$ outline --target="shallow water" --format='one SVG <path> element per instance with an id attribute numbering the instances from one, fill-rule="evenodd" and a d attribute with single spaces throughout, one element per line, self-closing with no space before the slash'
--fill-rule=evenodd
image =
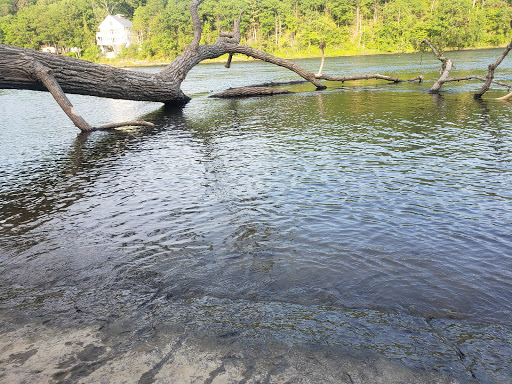
<path id="1" fill-rule="evenodd" d="M 506 91 L 492 90 L 479 102 L 470 94 L 481 86 L 477 83 L 446 84 L 441 96 L 427 93 L 438 70 L 438 64 L 428 54 L 327 59 L 325 72 L 344 74 L 375 72 L 409 78 L 425 73 L 426 83 L 387 84 L 376 80 L 335 85 L 320 93 L 308 85 L 292 86 L 293 95 L 225 101 L 206 97 L 212 92 L 260 82 L 294 80 L 294 74 L 262 63 L 235 63 L 229 71 L 220 64 L 201 65 L 195 68 L 182 87 L 194 99 L 183 109 L 162 108 L 160 104 L 118 101 L 72 96 L 76 108 L 94 125 L 143 116 L 157 126 L 80 135 L 47 94 L 24 91 L 0 91 L 0 165 L 0 306 L 5 311 L 45 318 L 73 313 L 74 319 L 132 316 L 203 325 L 210 323 L 270 329 L 276 337 L 293 334 L 310 342 L 333 344 L 348 328 L 340 325 L 356 311 L 374 319 L 368 332 L 376 334 L 385 321 L 376 313 L 427 319 L 451 319 L 508 330 L 512 317 L 512 271 L 511 104 L 492 100 Z M 451 52 L 458 70 L 452 74 L 482 73 L 501 51 Z M 362 331 L 345 346 L 378 349 L 377 341 L 369 342 Z M 509 58 L 498 69 L 498 79 L 512 81 Z M 388 348 L 387 357 L 401 359 L 407 348 Z M 300 64 L 314 72 L 318 61 L 304 59 Z M 423 350 L 420 361 L 432 358 Z M 510 335 L 505 343 L 510 350 Z"/>

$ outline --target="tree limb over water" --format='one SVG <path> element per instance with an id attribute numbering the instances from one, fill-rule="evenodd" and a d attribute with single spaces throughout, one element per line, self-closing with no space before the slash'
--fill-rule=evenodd
<path id="1" fill-rule="evenodd" d="M 240 27 L 240 16 L 234 23 L 234 33 L 222 34 L 229 37 L 219 37 L 213 45 L 200 45 L 202 30 L 198 9 L 203 0 L 194 0 L 189 7 L 193 21 L 194 37 L 190 45 L 163 70 L 156 74 L 130 71 L 63 56 L 55 55 L 12 46 L 0 45 L 0 88 L 50 91 L 61 107 L 77 127 L 83 131 L 90 131 L 96 129 L 104 129 L 126 125 L 146 125 L 151 124 L 146 122 L 129 122 L 93 128 L 74 110 L 65 93 L 79 94 L 118 99 L 161 102 L 172 105 L 184 104 L 190 100 L 181 90 L 181 84 L 190 70 L 201 61 L 217 58 L 223 55 L 239 53 L 292 70 L 320 90 L 326 88 L 313 74 L 291 61 L 276 57 L 256 49 L 238 44 L 241 38 Z"/>

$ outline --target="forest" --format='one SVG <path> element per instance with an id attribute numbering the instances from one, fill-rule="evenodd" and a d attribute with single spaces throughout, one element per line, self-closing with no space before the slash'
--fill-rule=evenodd
<path id="1" fill-rule="evenodd" d="M 202 44 L 213 44 L 221 31 L 229 31 L 240 10 L 244 11 L 240 27 L 242 35 L 241 43 L 276 55 L 290 58 L 316 56 L 320 55 L 319 44 L 325 42 L 327 55 L 357 54 L 413 51 L 419 49 L 421 41 L 427 38 L 446 48 L 454 49 L 498 46 L 506 44 L 511 39 L 510 24 L 512 17 L 512 0 L 452 0 L 443 2 L 439 0 L 206 0 L 199 9 L 203 25 Z M 98 26 L 107 14 L 122 14 L 132 21 L 139 44 L 126 49 L 120 54 L 123 58 L 145 60 L 173 60 L 190 42 L 193 35 L 192 23 L 188 9 L 190 0 L 0 0 L 0 43 L 39 50 L 43 46 L 61 47 L 66 54 L 93 61 L 100 61 L 100 51 L 95 42 L 95 34 Z M 66 52 L 72 47 L 80 47 L 80 52 Z"/>

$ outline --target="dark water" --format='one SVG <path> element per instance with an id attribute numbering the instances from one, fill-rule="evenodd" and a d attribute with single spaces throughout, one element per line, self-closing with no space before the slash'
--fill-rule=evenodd
<path id="1" fill-rule="evenodd" d="M 308 85 L 292 87 L 296 94 L 267 98 L 224 100 L 206 98 L 213 91 L 270 80 L 282 81 L 295 79 L 294 74 L 262 63 L 236 63 L 230 71 L 217 64 L 196 66 L 182 88 L 194 98 L 184 109 L 165 109 L 158 104 L 71 97 L 76 107 L 93 125 L 143 116 L 157 126 L 80 135 L 48 95 L 23 91 L 0 91 L 0 238 L 0 306 L 6 312 L 45 318 L 73 313 L 74 320 L 132 316 L 196 323 L 241 324 L 271 329 L 275 334 L 300 336 L 312 342 L 335 343 L 340 333 L 340 313 L 353 319 L 352 311 L 371 317 L 374 334 L 386 322 L 381 316 L 411 316 L 429 321 L 456 321 L 467 326 L 497 327 L 504 335 L 491 337 L 505 356 L 496 362 L 498 372 L 510 362 L 510 327 L 512 316 L 512 104 L 492 99 L 508 92 L 500 89 L 490 91 L 481 102 L 471 98 L 479 83 L 446 84 L 441 96 L 426 93 L 438 71 L 438 63 L 428 54 L 327 59 L 325 72 L 342 74 L 379 73 L 408 78 L 424 73 L 425 84 L 388 84 L 376 81 L 336 84 L 324 92 L 316 92 Z M 457 67 L 454 75 L 483 74 L 500 50 L 450 53 Z M 511 59 L 505 60 L 496 73 L 500 80 L 512 82 Z M 360 337 L 347 343 L 352 347 L 379 347 Z M 399 360 L 409 347 L 394 347 L 387 352 Z M 318 61 L 305 59 L 299 63 L 314 72 Z M 428 351 L 418 359 L 429 360 Z"/>

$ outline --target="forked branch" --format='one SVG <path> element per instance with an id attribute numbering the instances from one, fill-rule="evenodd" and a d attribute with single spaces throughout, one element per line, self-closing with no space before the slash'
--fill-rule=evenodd
<path id="1" fill-rule="evenodd" d="M 204 0 L 194 0 L 191 4 L 190 8 L 192 16 L 194 28 L 194 39 L 192 43 L 162 71 L 156 76 L 160 79 L 181 83 L 192 68 L 203 60 L 214 59 L 226 54 L 231 54 L 239 53 L 277 65 L 291 70 L 313 84 L 319 89 L 327 88 L 319 82 L 312 73 L 305 70 L 296 64 L 288 60 L 282 59 L 250 47 L 239 44 L 241 37 L 240 28 L 241 12 L 234 24 L 234 33 L 225 35 L 230 37 L 219 37 L 214 45 L 199 45 L 202 29 L 198 12 L 198 7 Z"/>

